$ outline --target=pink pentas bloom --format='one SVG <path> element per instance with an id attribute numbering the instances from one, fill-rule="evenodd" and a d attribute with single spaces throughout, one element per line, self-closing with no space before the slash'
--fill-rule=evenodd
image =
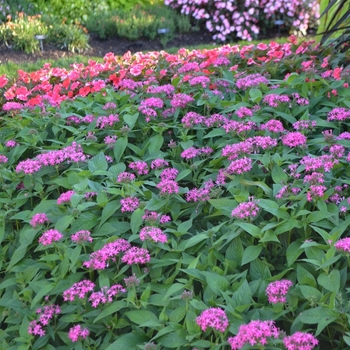
<path id="1" fill-rule="evenodd" d="M 289 280 L 284 279 L 279 281 L 272 282 L 268 285 L 266 289 L 266 293 L 268 297 L 268 301 L 273 304 L 280 303 L 285 303 L 286 301 L 286 296 L 290 287 L 292 287 L 293 283 Z"/>
<path id="2" fill-rule="evenodd" d="M 243 106 L 244 107 L 240 107 L 236 112 L 236 113 L 239 118 L 252 117 L 253 114 L 251 109 L 248 108 Z"/>
<path id="3" fill-rule="evenodd" d="M 73 190 L 69 190 L 69 191 L 62 193 L 57 200 L 57 204 L 59 205 L 61 204 L 70 202 L 71 198 L 75 193 Z"/>
<path id="4" fill-rule="evenodd" d="M 121 206 L 122 206 L 121 211 L 124 212 L 134 212 L 139 206 L 139 201 L 137 197 L 128 197 L 120 200 Z"/>
<path id="5" fill-rule="evenodd" d="M 140 107 L 155 108 L 162 108 L 164 107 L 164 103 L 162 99 L 157 97 L 151 97 L 144 100 L 140 103 Z"/>
<path id="6" fill-rule="evenodd" d="M 143 248 L 136 247 L 132 247 L 125 252 L 121 260 L 125 263 L 129 265 L 138 264 L 145 264 L 150 261 L 150 255 L 148 250 Z"/>
<path id="7" fill-rule="evenodd" d="M 257 216 L 259 212 L 259 208 L 256 204 L 256 203 L 252 201 L 247 201 L 249 202 L 245 202 L 241 203 L 232 211 L 231 216 L 236 218 L 239 219 L 247 219 L 251 220 Z"/>
<path id="8" fill-rule="evenodd" d="M 117 136 L 115 135 L 111 136 L 106 136 L 104 139 L 105 144 L 109 146 L 113 146 L 115 143 L 117 139 Z"/>
<path id="9" fill-rule="evenodd" d="M 166 196 L 171 194 L 175 194 L 179 192 L 179 187 L 177 182 L 172 180 L 162 180 L 156 187 L 160 190 L 159 195 L 162 196 Z"/>
<path id="10" fill-rule="evenodd" d="M 310 130 L 316 127 L 317 123 L 316 121 L 306 120 L 301 120 L 294 123 L 293 124 L 293 128 L 298 131 L 300 130 L 303 131 Z"/>
<path id="11" fill-rule="evenodd" d="M 290 132 L 281 137 L 282 143 L 283 145 L 291 147 L 291 148 L 299 146 L 305 146 L 307 141 L 307 140 L 306 136 L 299 132 Z"/>
<path id="12" fill-rule="evenodd" d="M 5 145 L 6 147 L 11 148 L 12 148 L 18 145 L 18 144 L 17 142 L 13 140 L 10 140 L 6 142 Z"/>
<path id="13" fill-rule="evenodd" d="M 169 164 L 169 163 L 163 159 L 158 158 L 154 160 L 151 163 L 151 169 L 159 169 L 163 168 L 170 165 Z"/>
<path id="14" fill-rule="evenodd" d="M 242 348 L 247 344 L 249 344 L 252 346 L 265 346 L 268 342 L 268 338 L 273 338 L 278 339 L 280 332 L 273 321 L 265 321 L 255 320 L 245 325 L 240 325 L 238 333 L 235 337 L 231 337 L 227 340 L 229 341 L 232 350 L 238 350 Z"/>
<path id="15" fill-rule="evenodd" d="M 181 121 L 183 125 L 184 128 L 193 128 L 193 127 L 202 123 L 205 121 L 205 117 L 195 112 L 191 111 L 189 112 L 187 112 Z"/>
<path id="16" fill-rule="evenodd" d="M 73 284 L 73 286 L 67 290 L 63 292 L 63 300 L 66 301 L 74 301 L 76 296 L 80 299 L 81 299 L 85 298 L 88 293 L 94 289 L 95 285 L 94 283 L 89 280 L 84 280 Z"/>
<path id="17" fill-rule="evenodd" d="M 267 104 L 271 107 L 279 107 L 277 106 L 281 103 L 286 103 L 290 102 L 290 98 L 286 95 L 279 95 L 273 94 L 269 94 L 264 97 L 263 102 Z"/>
<path id="18" fill-rule="evenodd" d="M 227 316 L 224 310 L 223 310 L 219 308 L 210 308 L 205 310 L 196 318 L 196 322 L 201 329 L 205 332 L 208 328 L 211 328 L 223 333 L 227 328 L 229 324 Z"/>
<path id="19" fill-rule="evenodd" d="M 108 265 L 108 260 L 116 261 L 116 258 L 119 253 L 124 252 L 130 248 L 130 243 L 123 239 L 117 239 L 116 241 L 105 244 L 101 249 L 95 252 L 91 253 L 89 261 L 83 262 L 83 266 L 94 269 L 99 270 L 105 269 Z"/>
<path id="20" fill-rule="evenodd" d="M 29 160 L 22 161 L 17 165 L 16 169 L 16 173 L 23 172 L 25 173 L 23 174 L 32 174 L 38 172 L 42 167 L 41 161 L 37 160 L 27 159 Z M 6 162 L 7 162 L 7 158 L 4 156 L 2 157 L 6 158 Z"/>
<path id="21" fill-rule="evenodd" d="M 93 240 L 91 236 L 91 232 L 87 230 L 82 230 L 78 231 L 74 234 L 71 236 L 71 240 L 76 243 L 81 244 L 85 243 L 86 242 L 92 242 Z"/>
<path id="22" fill-rule="evenodd" d="M 45 331 L 42 327 L 44 326 L 42 324 L 35 320 L 34 320 L 30 322 L 28 326 L 28 333 L 32 335 L 38 335 L 41 337 L 45 335 Z"/>
<path id="23" fill-rule="evenodd" d="M 283 339 L 283 343 L 287 350 L 311 350 L 316 346 L 318 345 L 318 341 L 312 334 L 308 333 L 301 332 L 297 332 L 293 334 L 294 335 L 284 337 Z"/>
<path id="24" fill-rule="evenodd" d="M 189 81 L 190 86 L 200 85 L 204 88 L 207 88 L 210 83 L 210 79 L 208 77 L 204 76 L 196 76 L 198 77 L 191 78 Z"/>
<path id="25" fill-rule="evenodd" d="M 252 159 L 244 157 L 240 159 L 232 161 L 226 170 L 227 174 L 238 174 L 236 175 L 242 174 L 251 170 L 252 168 Z"/>
<path id="26" fill-rule="evenodd" d="M 196 147 L 191 147 L 185 150 L 181 153 L 181 157 L 185 159 L 190 159 L 194 158 L 200 154 L 201 152 L 200 150 L 195 148 Z"/>
<path id="27" fill-rule="evenodd" d="M 327 121 L 344 121 L 350 118 L 350 109 L 347 109 L 342 107 L 341 107 L 334 108 L 334 109 L 328 113 Z"/>
<path id="28" fill-rule="evenodd" d="M 61 240 L 63 237 L 62 232 L 61 234 L 58 230 L 52 229 L 50 229 L 42 234 L 42 235 L 39 239 L 39 243 L 40 243 L 45 246 L 51 245 L 53 242 Z"/>
<path id="29" fill-rule="evenodd" d="M 270 132 L 276 133 L 280 133 L 285 131 L 285 130 L 282 123 L 278 120 L 277 120 L 274 119 L 270 120 L 264 124 L 263 123 L 260 127 L 261 130 L 266 130 Z"/>
<path id="30" fill-rule="evenodd" d="M 130 289 L 130 288 L 134 288 L 138 286 L 139 286 L 140 282 L 140 279 L 137 278 L 135 274 L 132 275 L 132 276 L 125 278 L 124 279 L 124 280 L 126 287 Z"/>
<path id="31" fill-rule="evenodd" d="M 68 336 L 68 337 L 72 342 L 76 342 L 79 340 L 86 339 L 90 333 L 88 329 L 86 328 L 81 327 L 81 325 L 77 325 L 69 329 Z"/>
<path id="32" fill-rule="evenodd" d="M 56 305 L 46 305 L 41 308 L 37 309 L 36 313 L 40 315 L 39 317 L 39 321 L 43 326 L 48 325 L 50 320 L 56 315 L 62 312 L 60 306 Z"/>
<path id="33" fill-rule="evenodd" d="M 126 289 L 121 286 L 122 285 L 116 284 L 109 288 L 106 286 L 102 287 L 100 291 L 92 293 L 89 298 L 89 300 L 94 308 L 95 308 L 100 304 L 104 304 L 109 303 L 113 301 L 113 297 L 120 293 L 122 293 L 126 292 Z"/>
<path id="34" fill-rule="evenodd" d="M 8 158 L 4 155 L 0 155 L 0 164 L 4 163 L 2 164 L 4 164 L 8 162 Z M 17 170 L 16 171 L 17 173 Z"/>
<path id="35" fill-rule="evenodd" d="M 167 215 L 162 215 L 156 212 L 152 211 L 148 211 L 146 210 L 144 215 L 142 217 L 143 221 L 144 220 L 150 224 L 155 224 L 159 222 L 161 224 L 167 223 L 167 222 L 171 221 L 171 217 Z"/>
<path id="36" fill-rule="evenodd" d="M 337 241 L 334 245 L 336 249 L 340 252 L 342 252 L 348 254 L 350 253 L 350 237 L 346 237 L 346 238 L 341 239 Z"/>
<path id="37" fill-rule="evenodd" d="M 148 174 L 149 169 L 148 168 L 148 164 L 144 161 L 137 161 L 129 164 L 129 168 L 135 170 L 138 175 L 144 175 Z"/>
<path id="38" fill-rule="evenodd" d="M 45 213 L 36 213 L 32 218 L 30 222 L 30 225 L 34 228 L 39 225 L 43 224 L 50 221 L 46 215 Z"/>
<path id="39" fill-rule="evenodd" d="M 332 169 L 334 165 L 338 163 L 338 160 L 333 158 L 331 155 L 324 155 L 316 157 L 312 157 L 308 155 L 309 156 L 305 156 L 301 159 L 300 163 L 305 166 L 305 170 L 306 172 L 315 171 L 319 171 L 330 172 Z"/>
<path id="40" fill-rule="evenodd" d="M 311 185 L 308 192 L 307 193 L 307 199 L 310 203 L 313 200 L 318 199 L 323 197 L 325 192 L 327 189 L 327 187 L 320 185 Z"/>
<path id="41" fill-rule="evenodd" d="M 163 180 L 175 180 L 179 172 L 177 169 L 173 168 L 165 168 L 160 174 L 160 178 Z"/>
<path id="42" fill-rule="evenodd" d="M 245 90 L 251 87 L 255 87 L 260 85 L 261 84 L 268 84 L 269 82 L 265 77 L 260 74 L 250 74 L 252 75 L 247 75 L 246 77 L 238 79 L 236 82 L 237 87 L 240 89 Z"/>
<path id="43" fill-rule="evenodd" d="M 172 107 L 177 108 L 185 108 L 190 102 L 194 101 L 194 98 L 189 95 L 182 93 L 177 93 L 179 94 L 174 94 L 174 95 L 170 103 Z"/>
<path id="44" fill-rule="evenodd" d="M 306 183 L 308 183 L 312 185 L 318 185 L 324 183 L 324 174 L 322 173 L 317 172 L 313 172 L 313 173 L 309 175 L 305 175 L 303 182 Z"/>
<path id="45" fill-rule="evenodd" d="M 149 240 L 155 242 L 157 242 L 166 243 L 168 239 L 167 238 L 166 234 L 160 229 L 156 227 L 152 226 L 147 226 L 143 228 L 142 228 L 140 232 L 140 237 L 141 241 Z"/>
<path id="46" fill-rule="evenodd" d="M 96 127 L 100 128 L 98 129 L 103 129 L 107 127 L 107 126 L 111 127 L 118 122 L 119 122 L 119 118 L 118 114 L 110 114 L 112 115 L 98 117 L 96 124 Z"/>
<path id="47" fill-rule="evenodd" d="M 331 146 L 329 150 L 329 153 L 335 158 L 339 159 L 343 157 L 345 153 L 345 147 L 341 145 L 336 144 L 332 146 Z"/>
<path id="48" fill-rule="evenodd" d="M 119 174 L 117 178 L 117 182 L 124 183 L 129 183 L 135 180 L 135 178 L 136 178 L 134 174 L 127 172 L 123 172 Z"/>

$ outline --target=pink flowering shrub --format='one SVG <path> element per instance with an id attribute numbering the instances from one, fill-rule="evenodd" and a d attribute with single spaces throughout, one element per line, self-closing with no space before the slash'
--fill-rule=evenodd
<path id="1" fill-rule="evenodd" d="M 175 55 L 166 52 L 126 53 L 122 58 L 108 53 L 102 62 L 72 65 L 71 69 L 52 68 L 48 63 L 40 71 L 29 73 L 20 71 L 16 81 L 0 76 L 1 137 L 0 154 L 0 251 L 2 271 L 0 281 L 1 349 L 198 349 L 347 349 L 349 345 L 349 287 L 350 134 L 349 53 L 334 53 L 305 42 L 299 45 L 293 35 L 288 42 L 244 46 L 228 45 L 209 50 L 180 50 Z M 242 33 L 260 25 L 259 4 L 263 2 L 267 22 L 283 10 L 285 19 L 295 2 L 247 1 L 246 9 L 229 10 L 239 2 L 207 0 L 207 5 L 219 6 L 217 16 L 231 12 Z M 209 9 L 204 2 L 186 2 L 195 9 Z"/>
<path id="2" fill-rule="evenodd" d="M 265 31 L 275 25 L 274 21 L 277 19 L 283 21 L 283 27 L 289 29 L 297 28 L 305 34 L 308 28 L 314 26 L 319 14 L 319 9 L 317 1 L 297 0 L 280 0 L 276 1 L 270 0 L 247 0 L 243 1 L 231 0 L 226 1 L 204 0 L 164 0 L 165 4 L 179 11 L 183 14 L 192 16 L 198 21 L 204 22 L 206 29 L 214 34 L 212 39 L 217 40 L 224 41 L 233 35 L 244 40 L 250 40 L 257 37 L 261 30 Z"/>

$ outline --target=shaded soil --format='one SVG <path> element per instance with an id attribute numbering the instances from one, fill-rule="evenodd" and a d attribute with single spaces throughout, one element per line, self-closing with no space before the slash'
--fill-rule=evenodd
<path id="1" fill-rule="evenodd" d="M 168 42 L 165 48 L 161 43 L 159 38 L 154 40 L 142 39 L 143 40 L 132 41 L 122 38 L 116 38 L 105 40 L 101 40 L 91 34 L 89 44 L 91 48 L 87 51 L 80 54 L 82 55 L 103 57 L 106 53 L 111 52 L 117 55 L 122 55 L 129 50 L 133 53 L 141 51 L 153 51 L 166 50 L 167 47 L 186 47 L 192 45 L 209 44 L 213 44 L 212 34 L 205 32 L 191 32 L 193 33 L 179 34 L 172 40 Z M 61 50 L 44 42 L 44 52 L 41 52 L 33 54 L 27 54 L 23 52 L 10 49 L 4 44 L 0 45 L 0 64 L 10 62 L 17 63 L 34 62 L 39 59 L 55 59 L 72 56 L 73 54 L 67 51 Z"/>

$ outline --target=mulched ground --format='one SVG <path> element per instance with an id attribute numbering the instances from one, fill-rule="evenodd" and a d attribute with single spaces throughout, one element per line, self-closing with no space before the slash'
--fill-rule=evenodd
<path id="1" fill-rule="evenodd" d="M 180 34 L 170 41 L 165 48 L 164 48 L 159 39 L 153 40 L 142 39 L 144 40 L 131 41 L 121 38 L 116 38 L 105 40 L 101 40 L 91 34 L 89 44 L 92 49 L 80 54 L 87 56 L 96 56 L 103 57 L 106 53 L 111 52 L 117 55 L 122 55 L 129 50 L 133 53 L 141 51 L 153 51 L 166 50 L 167 47 L 186 47 L 191 45 L 208 44 L 213 44 L 212 35 L 206 32 L 193 32 L 186 34 Z M 48 45 L 44 43 L 44 53 L 26 54 L 24 52 L 12 50 L 3 44 L 0 47 L 0 63 L 12 62 L 17 64 L 27 62 L 34 62 L 39 59 L 55 59 L 72 56 L 73 54 L 63 50 L 60 50 L 52 46 Z"/>

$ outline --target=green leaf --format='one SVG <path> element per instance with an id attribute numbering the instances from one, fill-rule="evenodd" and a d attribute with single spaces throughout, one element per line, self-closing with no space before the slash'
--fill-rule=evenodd
<path id="1" fill-rule="evenodd" d="M 106 171 L 108 167 L 108 164 L 105 156 L 103 152 L 98 153 L 98 154 L 88 161 L 88 169 L 93 173 L 98 170 L 101 170 Z"/>
<path id="2" fill-rule="evenodd" d="M 133 234 L 135 234 L 139 231 L 140 227 L 142 224 L 143 220 L 142 218 L 144 214 L 144 210 L 139 208 L 132 213 L 131 217 L 130 226 Z"/>
<path id="3" fill-rule="evenodd" d="M 221 296 L 221 292 L 223 291 L 223 292 L 227 290 L 230 286 L 229 282 L 226 277 L 219 275 L 219 274 L 207 271 L 201 271 L 202 275 L 204 275 L 207 283 L 210 288 L 216 295 Z"/>
<path id="4" fill-rule="evenodd" d="M 157 339 L 157 343 L 167 348 L 174 349 L 184 346 L 188 344 L 188 341 L 186 340 L 187 332 L 186 332 L 182 329 L 178 329 L 168 333 L 161 337 Z"/>
<path id="5" fill-rule="evenodd" d="M 93 323 L 95 323 L 100 320 L 118 311 L 127 306 L 127 304 L 125 300 L 117 300 L 119 301 L 115 301 L 111 304 L 104 308 L 94 320 Z"/>
<path id="6" fill-rule="evenodd" d="M 120 201 L 118 200 L 113 200 L 115 201 L 108 202 L 102 211 L 101 220 L 99 226 L 100 227 L 120 208 Z"/>
<path id="7" fill-rule="evenodd" d="M 244 265 L 258 258 L 260 253 L 261 253 L 263 247 L 261 246 L 248 246 L 245 250 L 243 254 L 242 263 L 242 265 Z"/>
<path id="8" fill-rule="evenodd" d="M 260 231 L 259 227 L 256 226 L 252 224 L 243 222 L 236 222 L 235 224 L 254 237 L 260 237 L 261 232 Z"/>
<path id="9" fill-rule="evenodd" d="M 187 233 L 192 226 L 193 224 L 193 220 L 191 219 L 188 220 L 183 222 L 178 226 L 177 231 L 181 233 Z"/>
<path id="10" fill-rule="evenodd" d="M 326 326 L 331 323 L 337 319 L 337 317 L 334 312 L 333 313 L 330 309 L 321 306 L 303 311 L 299 317 L 301 322 L 305 324 L 318 324 L 315 336 L 319 335 Z"/>
<path id="11" fill-rule="evenodd" d="M 187 311 L 186 312 L 186 308 L 185 304 L 174 309 L 169 315 L 169 321 L 178 324 L 176 323 L 180 323 L 186 315 Z"/>
<path id="12" fill-rule="evenodd" d="M 275 164 L 272 170 L 271 174 L 273 181 L 277 184 L 284 183 L 288 178 L 287 174 L 281 169 L 281 167 L 280 167 Z"/>
<path id="13" fill-rule="evenodd" d="M 158 318 L 153 312 L 146 310 L 132 310 L 134 311 L 129 311 L 123 314 L 126 316 L 134 323 L 138 325 L 140 325 L 144 323 L 146 321 L 151 320 L 159 323 Z"/>
<path id="14" fill-rule="evenodd" d="M 139 113 L 137 112 L 134 114 L 125 114 L 123 117 L 124 122 L 131 128 L 132 130 L 135 125 L 139 116 Z"/>
<path id="15" fill-rule="evenodd" d="M 305 299 L 309 300 L 315 298 L 316 298 L 316 302 L 320 300 L 322 296 L 321 292 L 317 289 L 313 287 L 304 285 L 300 285 L 299 288 Z"/>
<path id="16" fill-rule="evenodd" d="M 303 252 L 303 251 L 304 250 L 300 249 L 301 243 L 297 242 L 292 242 L 287 248 L 286 255 L 288 267 L 290 267 L 299 257 Z"/>
<path id="17" fill-rule="evenodd" d="M 43 285 L 42 287 L 37 294 L 33 299 L 31 304 L 31 308 L 33 308 L 44 296 L 49 295 L 50 295 L 49 292 L 52 291 L 55 286 L 53 284 L 49 284 L 43 283 Z"/>
<path id="18" fill-rule="evenodd" d="M 144 345 L 144 343 L 149 341 L 149 338 L 142 334 L 131 332 L 132 333 L 125 334 L 121 336 L 115 341 L 106 348 L 106 350 L 129 349 L 137 349 L 138 344 L 139 345 Z"/>
<path id="19" fill-rule="evenodd" d="M 154 153 L 159 152 L 163 144 L 164 140 L 164 138 L 159 134 L 152 136 L 149 141 L 148 146 L 148 150 L 149 154 L 150 154 Z"/>
<path id="20" fill-rule="evenodd" d="M 169 297 L 183 289 L 184 289 L 185 286 L 183 284 L 177 283 L 175 283 L 171 285 L 165 294 L 162 300 L 164 301 L 168 299 Z"/>
<path id="21" fill-rule="evenodd" d="M 250 98 L 252 101 L 253 102 L 259 102 L 262 98 L 262 94 L 261 90 L 253 88 L 251 90 L 250 88 L 249 94 Z"/>
<path id="22" fill-rule="evenodd" d="M 119 162 L 126 148 L 128 143 L 128 139 L 126 137 L 122 137 L 118 139 L 114 145 L 113 151 L 114 153 L 115 162 Z"/>
<path id="23" fill-rule="evenodd" d="M 320 285 L 326 289 L 332 292 L 338 292 L 340 288 L 340 274 L 339 270 L 332 270 L 330 274 L 328 275 L 324 273 L 320 274 L 317 280 Z"/>

